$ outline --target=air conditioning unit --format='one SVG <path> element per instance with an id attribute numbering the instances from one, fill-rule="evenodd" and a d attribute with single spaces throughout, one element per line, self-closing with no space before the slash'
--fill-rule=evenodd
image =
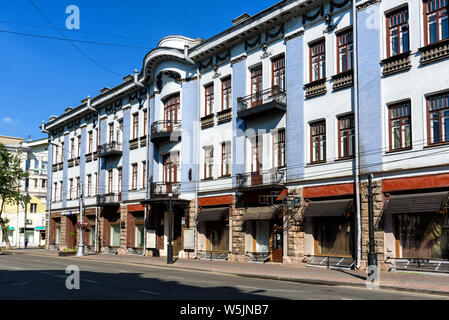
<path id="1" fill-rule="evenodd" d="M 32 224 L 32 220 L 30 219 L 26 219 L 25 222 L 27 224 Z"/>

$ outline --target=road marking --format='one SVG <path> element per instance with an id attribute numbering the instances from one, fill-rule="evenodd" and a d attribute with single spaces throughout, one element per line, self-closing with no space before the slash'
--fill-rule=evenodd
<path id="1" fill-rule="evenodd" d="M 17 270 L 25 270 L 23 268 L 17 267 L 12 266 L 11 268 Z"/>
<path id="2" fill-rule="evenodd" d="M 265 290 L 257 287 L 245 286 L 244 286 L 235 286 L 238 288 L 250 289 L 259 290 Z"/>
<path id="3" fill-rule="evenodd" d="M 28 284 L 28 281 L 21 281 L 23 282 L 11 283 L 9 284 L 11 285 L 24 285 Z"/>
<path id="4" fill-rule="evenodd" d="M 54 275 L 52 273 L 46 272 L 39 272 L 42 274 L 49 275 Z"/>
<path id="5" fill-rule="evenodd" d="M 340 300 L 354 300 L 351 298 L 340 298 Z"/>
<path id="6" fill-rule="evenodd" d="M 168 279 L 172 279 L 183 280 L 185 279 L 183 277 L 171 276 L 167 276 Z"/>
<path id="7" fill-rule="evenodd" d="M 99 284 L 100 282 L 92 280 L 86 279 L 81 279 L 81 281 L 86 281 L 87 282 Z"/>
<path id="8" fill-rule="evenodd" d="M 156 295 L 160 295 L 160 293 L 154 292 L 143 290 L 138 290 L 139 292 L 151 294 Z"/>

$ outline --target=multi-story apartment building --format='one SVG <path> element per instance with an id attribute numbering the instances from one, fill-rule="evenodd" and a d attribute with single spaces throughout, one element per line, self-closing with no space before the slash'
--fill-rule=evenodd
<path id="1" fill-rule="evenodd" d="M 21 138 L 0 136 L 0 143 L 5 145 L 6 149 L 11 153 L 17 155 L 21 160 L 21 164 L 22 170 L 28 172 L 28 179 L 21 181 L 19 192 L 24 196 L 28 195 L 29 199 L 27 206 L 8 203 L 4 204 L 2 218 L 6 218 L 9 220 L 8 227 L 8 234 L 3 235 L 0 229 L 0 246 L 6 246 L 6 236 L 8 237 L 10 246 L 25 248 L 25 237 L 28 241 L 27 246 L 45 246 L 45 240 L 46 199 L 47 183 L 47 139 L 32 141 L 25 141 Z"/>
<path id="2" fill-rule="evenodd" d="M 207 40 L 172 36 L 166 37 L 144 58 L 142 70 L 112 89 L 106 88 L 98 95 L 45 124 L 53 144 L 48 153 L 52 169 L 49 173 L 50 243 L 74 247 L 78 206 L 76 186 L 81 185 L 85 196 L 85 220 L 91 226 L 84 238 L 85 243 L 101 251 L 127 253 L 143 250 L 162 255 L 166 255 L 170 206 L 173 210 L 174 254 L 190 257 L 192 249 L 201 258 L 225 258 L 235 261 L 264 261 L 317 264 L 321 261 L 342 266 L 366 267 L 368 246 L 368 176 L 372 177 L 373 206 L 376 249 L 380 265 L 385 268 L 398 259 L 426 258 L 447 261 L 449 257 L 449 223 L 448 219 L 449 167 L 447 159 L 449 135 L 449 49 L 447 0 L 373 0 L 352 2 L 347 0 L 281 1 L 254 16 L 245 14 L 235 19 L 230 28 Z"/>

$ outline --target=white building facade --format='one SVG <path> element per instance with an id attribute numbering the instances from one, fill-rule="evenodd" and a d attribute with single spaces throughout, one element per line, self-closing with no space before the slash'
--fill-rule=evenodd
<path id="1" fill-rule="evenodd" d="M 166 37 L 144 58 L 142 70 L 112 89 L 104 88 L 97 97 L 83 100 L 82 104 L 45 124 L 51 141 L 48 201 L 50 220 L 50 243 L 53 247 L 76 246 L 81 188 L 84 202 L 84 241 L 93 251 L 167 255 L 171 207 L 174 253 L 180 257 L 199 257 L 203 259 L 319 264 L 323 261 L 340 266 L 363 268 L 367 262 L 370 202 L 379 264 L 385 269 L 418 259 L 446 262 L 449 258 L 449 226 L 447 216 L 449 177 L 447 158 L 449 136 L 448 35 L 447 0 L 350 1 L 346 0 L 308 1 L 281 1 L 254 16 L 245 14 L 235 19 L 232 27 L 207 40 L 172 36 Z"/>

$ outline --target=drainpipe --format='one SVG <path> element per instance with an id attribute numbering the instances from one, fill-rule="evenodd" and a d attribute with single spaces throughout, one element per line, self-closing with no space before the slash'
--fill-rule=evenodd
<path id="1" fill-rule="evenodd" d="M 355 131 L 355 169 L 354 176 L 356 203 L 356 227 L 357 231 L 356 248 L 356 269 L 360 269 L 361 259 L 361 212 L 360 189 L 359 185 L 360 183 L 359 177 L 360 165 L 359 140 L 359 108 L 358 85 L 358 47 L 357 20 L 356 1 L 353 1 L 353 6 L 352 10 L 353 18 L 353 34 L 354 62 L 354 70 L 353 74 L 354 80 L 354 109 Z"/>
<path id="2" fill-rule="evenodd" d="M 150 144 L 149 135 L 150 113 L 149 98 L 148 91 L 146 95 L 147 109 L 147 122 L 146 133 L 147 131 L 146 138 L 147 147 L 146 150 L 146 164 L 145 162 L 146 170 L 146 178 L 145 176 L 146 182 L 145 180 L 146 188 L 146 194 L 145 198 L 148 199 L 149 197 L 149 178 L 148 180 L 149 174 L 149 142 Z M 143 254 L 141 255 L 145 256 L 146 252 L 146 245 L 147 237 L 146 222 L 148 214 L 148 206 L 149 205 L 145 204 L 144 213 L 144 247 Z"/>
<path id="3" fill-rule="evenodd" d="M 198 204 L 198 200 L 199 178 L 199 150 L 198 145 L 196 149 L 195 164 L 196 168 L 195 181 L 195 204 L 194 227 L 194 257 L 196 260 L 198 251 L 197 248 L 197 226 Z M 198 105 L 200 102 L 200 76 L 199 67 L 189 56 L 188 52 L 189 46 L 186 44 L 184 47 L 184 59 L 191 64 L 196 65 L 197 69 L 197 91 Z M 194 137 L 196 142 L 198 142 L 198 133 L 196 127 Z"/>
<path id="4" fill-rule="evenodd" d="M 134 69 L 134 84 L 139 87 L 144 88 L 145 86 L 141 83 L 138 81 L 138 70 L 136 69 Z"/>
<path id="5" fill-rule="evenodd" d="M 97 120 L 98 130 L 97 135 L 98 135 L 97 139 L 100 144 L 100 113 L 96 108 L 92 107 L 91 102 L 91 98 L 88 94 L 87 99 L 87 109 L 93 112 L 97 113 Z M 98 247 L 98 232 L 99 234 L 98 225 L 98 207 L 96 207 L 95 231 L 95 253 L 97 253 Z M 98 192 L 100 167 L 100 159 L 98 156 L 99 151 L 99 147 L 97 144 L 97 161 L 98 165 L 97 178 L 95 189 L 96 187 L 96 196 L 98 196 Z"/>
<path id="6" fill-rule="evenodd" d="M 49 250 L 50 238 L 50 219 L 51 215 L 52 191 L 52 183 L 49 183 L 49 181 L 47 181 L 47 191 L 49 187 L 50 188 L 49 197 L 49 201 L 48 199 L 49 206 L 47 216 L 47 223 L 46 228 L 48 228 L 48 230 L 46 230 L 46 246 L 47 250 Z M 45 121 L 42 121 L 41 132 L 49 135 L 48 140 L 48 148 L 52 148 L 52 145 L 50 144 L 51 140 L 50 133 L 46 128 L 45 130 Z M 52 165 L 50 168 L 47 165 L 47 170 L 49 170 L 50 174 L 53 175 Z M 53 156 L 53 151 L 52 153 L 52 158 Z M 51 162 L 52 164 L 53 166 L 53 162 Z"/>

